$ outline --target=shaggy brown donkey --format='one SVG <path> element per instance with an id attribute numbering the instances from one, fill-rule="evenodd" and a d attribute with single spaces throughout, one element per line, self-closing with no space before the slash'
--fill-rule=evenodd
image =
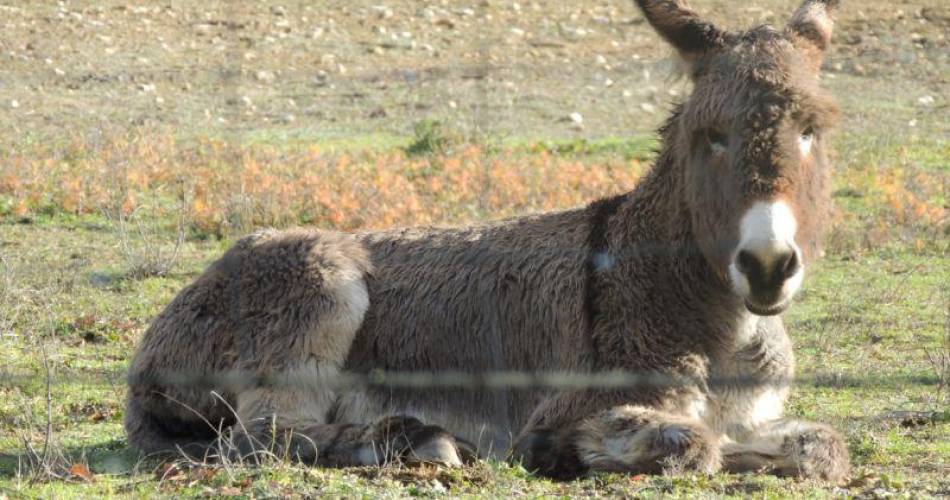
<path id="1" fill-rule="evenodd" d="M 807 264 L 816 257 L 829 199 L 825 135 L 836 109 L 818 87 L 821 59 L 831 37 L 835 1 L 806 0 L 783 31 L 765 25 L 742 32 L 724 31 L 701 19 L 681 1 L 637 1 L 652 26 L 684 58 L 695 88 L 661 128 L 662 149 L 652 170 L 633 191 L 580 208 L 458 228 L 420 228 L 348 235 L 322 231 L 262 231 L 239 242 L 173 301 L 149 327 L 132 362 L 126 426 L 130 442 L 143 451 L 207 449 L 220 429 L 242 453 L 270 446 L 312 463 L 331 465 L 375 464 L 398 458 L 457 464 L 467 454 L 508 456 L 540 474 L 565 478 L 599 470 L 634 472 L 752 470 L 839 480 L 848 475 L 849 459 L 842 438 L 827 425 L 782 418 L 794 358 L 780 317 L 801 285 Z M 418 372 L 563 371 L 586 373 L 616 370 L 671 376 L 693 383 L 582 390 L 414 390 L 379 387 L 344 387 L 328 382 L 342 370 L 365 373 L 375 369 Z"/>

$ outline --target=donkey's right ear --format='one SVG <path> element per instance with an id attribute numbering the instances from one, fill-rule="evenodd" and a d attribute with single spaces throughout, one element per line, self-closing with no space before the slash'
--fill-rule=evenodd
<path id="1" fill-rule="evenodd" d="M 786 31 L 791 37 L 795 45 L 808 56 L 812 65 L 816 71 L 820 68 L 823 57 L 831 39 L 835 15 L 839 5 L 839 0 L 805 0 L 793 15 L 788 24 Z"/>
<path id="2" fill-rule="evenodd" d="M 726 45 L 730 34 L 717 28 L 711 23 L 703 20 L 686 4 L 685 0 L 635 0 L 652 27 L 668 42 L 675 47 L 687 63 L 694 63 L 705 53 L 719 49 Z"/>

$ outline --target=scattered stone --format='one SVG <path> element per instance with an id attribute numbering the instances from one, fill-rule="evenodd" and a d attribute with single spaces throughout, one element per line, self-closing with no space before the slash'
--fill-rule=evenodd
<path id="1" fill-rule="evenodd" d="M 394 16 L 394 12 L 388 7 L 384 5 L 377 5 L 372 7 L 372 8 L 380 19 L 386 19 L 390 18 Z"/>
<path id="2" fill-rule="evenodd" d="M 935 99 L 932 95 L 926 95 L 921 97 L 917 99 L 917 103 L 923 106 L 929 106 L 935 103 Z"/>
<path id="3" fill-rule="evenodd" d="M 260 82 L 272 82 L 277 78 L 273 72 L 265 70 L 260 70 L 255 73 L 255 78 Z"/>
<path id="4" fill-rule="evenodd" d="M 15 99 L 14 99 L 10 101 L 10 107 L 15 109 L 20 107 L 20 103 Z"/>
<path id="5" fill-rule="evenodd" d="M 651 114 L 655 113 L 656 109 L 656 108 L 653 104 L 646 102 L 644 102 L 640 104 L 640 108 L 644 111 Z"/>

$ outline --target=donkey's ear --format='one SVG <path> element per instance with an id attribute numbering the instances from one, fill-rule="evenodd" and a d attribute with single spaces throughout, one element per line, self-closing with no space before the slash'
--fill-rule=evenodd
<path id="1" fill-rule="evenodd" d="M 707 52 L 719 49 L 725 45 L 728 34 L 718 29 L 711 23 L 703 20 L 686 4 L 685 0 L 635 0 L 652 27 L 668 42 L 675 47 L 683 58 L 690 63 L 694 62 Z"/>
<path id="2" fill-rule="evenodd" d="M 839 0 L 805 0 L 803 4 L 796 10 L 788 24 L 786 31 L 796 47 L 807 55 L 816 70 L 820 68 L 824 54 L 831 40 L 835 15 L 839 4 Z"/>

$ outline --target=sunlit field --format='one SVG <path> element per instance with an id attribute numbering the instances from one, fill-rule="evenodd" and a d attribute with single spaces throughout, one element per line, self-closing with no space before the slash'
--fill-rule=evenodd
<path id="1" fill-rule="evenodd" d="M 278 459 L 261 466 L 141 458 L 127 446 L 122 424 L 126 366 L 139 336 L 165 304 L 239 237 L 262 227 L 310 227 L 357 231 L 415 225 L 452 225 L 572 207 L 631 189 L 650 166 L 658 146 L 654 131 L 690 85 L 677 75 L 670 54 L 629 2 L 444 2 L 428 6 L 413 2 L 203 2 L 180 0 L 151 5 L 111 0 L 104 2 L 16 2 L 0 5 L 0 131 L 0 349 L 0 497 L 189 496 L 275 497 L 542 496 L 786 497 L 790 496 L 937 497 L 950 495 L 950 105 L 950 7 L 943 0 L 844 2 L 822 82 L 842 108 L 842 120 L 832 138 L 835 212 L 822 260 L 810 269 L 804 290 L 784 318 L 795 346 L 801 382 L 794 388 L 787 414 L 831 423 L 845 435 L 855 470 L 848 482 L 839 485 L 750 474 L 654 476 L 601 474 L 565 483 L 536 478 L 519 466 L 486 460 L 457 470 L 418 466 L 335 469 L 308 468 Z M 694 0 L 691 5 L 726 27 L 785 22 L 795 2 Z"/>

